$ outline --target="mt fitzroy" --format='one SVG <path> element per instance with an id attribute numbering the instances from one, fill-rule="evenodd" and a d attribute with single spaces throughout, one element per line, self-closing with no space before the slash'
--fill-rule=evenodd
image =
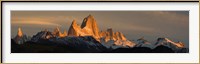
<path id="1" fill-rule="evenodd" d="M 73 20 L 73 21 L 68 31 L 68 35 L 71 36 L 92 36 L 96 38 L 99 38 L 99 31 L 98 27 L 96 23 L 96 21 L 93 16 L 90 15 L 84 19 L 81 26 L 77 25 L 76 20 Z"/>
<path id="2" fill-rule="evenodd" d="M 103 31 L 99 32 L 99 27 L 98 29 L 97 23 L 93 16 L 91 15 L 87 16 L 89 17 L 84 18 L 83 22 L 82 23 L 80 27 L 76 22 L 76 20 L 73 20 L 73 21 L 68 31 L 68 36 L 91 36 L 95 38 L 96 40 L 100 42 L 104 45 L 108 47 L 114 48 L 123 47 L 132 47 L 136 44 L 126 39 L 124 35 L 120 32 L 112 32 L 114 31 L 110 28 L 106 30 L 108 31 Z"/>

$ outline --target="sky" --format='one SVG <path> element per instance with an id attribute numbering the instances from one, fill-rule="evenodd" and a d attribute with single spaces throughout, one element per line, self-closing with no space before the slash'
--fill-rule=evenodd
<path id="1" fill-rule="evenodd" d="M 21 27 L 24 34 L 29 35 L 27 36 L 32 36 L 45 29 L 49 29 L 47 30 L 52 31 L 57 27 L 60 27 L 60 29 L 63 33 L 64 30 L 68 30 L 71 24 L 74 19 L 77 20 L 78 25 L 81 25 L 82 21 L 86 17 L 90 14 L 96 19 L 99 30 L 105 31 L 106 29 L 111 28 L 112 28 L 114 32 L 118 31 L 124 34 L 127 39 L 136 41 L 138 39 L 142 37 L 148 41 L 154 43 L 156 42 L 157 38 L 161 37 L 165 37 L 170 39 L 171 40 L 176 42 L 179 41 L 184 42 L 187 48 L 189 45 L 189 11 L 11 11 L 11 37 L 15 37 L 16 36 L 18 27 Z"/>

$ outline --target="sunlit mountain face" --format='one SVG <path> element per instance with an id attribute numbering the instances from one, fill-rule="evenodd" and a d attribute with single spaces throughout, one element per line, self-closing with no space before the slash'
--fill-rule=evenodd
<path id="1" fill-rule="evenodd" d="M 188 42 L 189 36 L 189 16 L 188 11 L 152 11 L 148 12 L 144 11 L 143 12 L 135 11 L 92 11 L 94 12 L 78 11 L 73 12 L 71 11 L 12 11 L 11 14 L 12 17 L 11 22 L 11 37 L 12 35 L 11 44 L 11 52 L 14 53 L 188 53 L 189 51 L 189 40 Z"/>

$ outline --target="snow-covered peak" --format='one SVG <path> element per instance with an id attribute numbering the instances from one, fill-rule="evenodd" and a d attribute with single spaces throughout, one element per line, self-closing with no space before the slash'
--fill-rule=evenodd
<path id="1" fill-rule="evenodd" d="M 137 39 L 138 43 L 146 44 L 150 44 L 149 43 L 148 41 L 144 39 L 144 37 Z"/>
<path id="2" fill-rule="evenodd" d="M 147 47 L 153 49 L 154 48 L 153 44 L 149 42 L 145 39 L 144 38 L 144 37 L 137 39 L 137 43 L 136 47 Z"/>
<path id="3" fill-rule="evenodd" d="M 100 40 L 102 44 L 103 44 L 107 47 L 110 47 L 114 49 L 116 48 L 123 47 L 134 47 L 135 46 L 135 42 L 132 42 L 126 39 L 126 37 L 120 32 L 115 32 L 111 29 L 113 28 L 108 28 L 110 29 L 106 29 L 108 30 L 104 32 L 105 31 L 101 31 L 100 34 L 101 40 Z"/>
<path id="4" fill-rule="evenodd" d="M 36 42 L 41 39 L 49 39 L 53 37 L 55 37 L 53 33 L 47 30 L 43 30 L 45 31 L 38 32 L 35 36 L 34 34 L 33 37 L 32 36 L 31 41 Z"/>
<path id="5" fill-rule="evenodd" d="M 171 40 L 167 38 L 158 38 L 156 44 L 154 45 L 158 45 L 156 46 L 161 45 L 167 46 L 171 48 L 174 46 L 176 47 L 174 48 L 183 48 L 184 47 L 184 43 L 182 42 L 174 42 Z"/>

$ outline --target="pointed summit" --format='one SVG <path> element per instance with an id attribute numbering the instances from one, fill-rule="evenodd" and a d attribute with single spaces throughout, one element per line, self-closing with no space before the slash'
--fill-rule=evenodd
<path id="1" fill-rule="evenodd" d="M 20 37 L 24 36 L 23 35 L 22 29 L 19 27 L 18 30 L 18 34 L 16 34 Z"/>
<path id="2" fill-rule="evenodd" d="M 59 37 L 63 38 L 61 37 L 66 37 L 67 35 L 66 29 L 62 34 L 60 31 L 59 36 Z"/>
<path id="3" fill-rule="evenodd" d="M 96 21 L 92 15 L 90 15 L 85 18 L 84 19 L 80 27 L 76 22 L 76 20 L 73 20 L 73 21 L 68 31 L 68 36 L 93 36 L 93 37 L 98 39 L 99 37 L 99 31 Z"/>
<path id="4" fill-rule="evenodd" d="M 149 42 L 148 41 L 143 38 L 145 37 L 140 37 L 142 38 L 137 39 L 138 43 L 145 44 L 149 44 Z"/>
<path id="5" fill-rule="evenodd" d="M 68 35 L 71 36 L 79 36 L 79 31 L 80 33 L 81 28 L 77 25 L 76 20 L 73 20 L 71 25 L 68 31 Z"/>
<path id="6" fill-rule="evenodd" d="M 83 30 L 87 30 L 87 32 L 91 34 L 97 38 L 99 38 L 99 31 L 96 21 L 92 15 L 90 15 L 84 19 L 82 23 L 81 27 Z"/>
<path id="7" fill-rule="evenodd" d="M 115 32 L 114 36 L 113 37 L 117 40 L 127 40 L 124 35 L 120 32 Z"/>
<path id="8" fill-rule="evenodd" d="M 89 16 L 86 18 L 94 18 L 90 13 Z"/>
<path id="9" fill-rule="evenodd" d="M 73 26 L 74 27 L 79 27 L 79 26 L 76 21 L 75 18 L 72 22 L 71 26 L 69 27 Z"/>
<path id="10" fill-rule="evenodd" d="M 53 33 L 54 37 L 59 36 L 60 32 L 60 31 L 59 27 L 56 27 L 53 32 L 52 35 Z"/>
<path id="11" fill-rule="evenodd" d="M 56 31 L 60 31 L 59 27 L 56 27 L 55 31 L 56 29 Z"/>
<path id="12" fill-rule="evenodd" d="M 110 29 L 107 29 L 107 34 L 106 38 L 109 40 L 115 40 L 113 36 L 114 36 L 114 32 L 113 32 L 112 28 L 108 28 Z"/>
<path id="13" fill-rule="evenodd" d="M 21 27 L 19 27 L 18 30 L 18 35 L 17 33 L 16 37 L 13 38 L 14 40 L 17 44 L 21 44 L 29 40 L 29 38 L 25 35 L 23 33 Z"/>
<path id="14" fill-rule="evenodd" d="M 184 47 L 184 43 L 180 42 L 174 42 L 171 40 L 167 38 L 158 38 L 156 43 L 154 44 L 158 46 L 161 45 L 163 45 L 169 47 L 174 48 L 178 47 L 176 48 L 183 48 Z"/>
<path id="15" fill-rule="evenodd" d="M 60 32 L 60 28 L 58 27 L 57 26 L 54 30 L 54 32 Z"/>
<path id="16" fill-rule="evenodd" d="M 83 28 L 87 26 L 92 27 L 88 25 L 90 25 L 95 21 L 96 23 L 96 20 L 93 19 L 95 18 L 91 15 L 90 15 L 85 18 L 84 19 L 82 23 L 81 28 Z"/>
<path id="17" fill-rule="evenodd" d="M 67 36 L 67 30 L 64 30 L 63 35 L 66 36 Z"/>
<path id="18" fill-rule="evenodd" d="M 77 24 L 75 18 L 72 22 L 72 26 L 73 25 Z"/>

